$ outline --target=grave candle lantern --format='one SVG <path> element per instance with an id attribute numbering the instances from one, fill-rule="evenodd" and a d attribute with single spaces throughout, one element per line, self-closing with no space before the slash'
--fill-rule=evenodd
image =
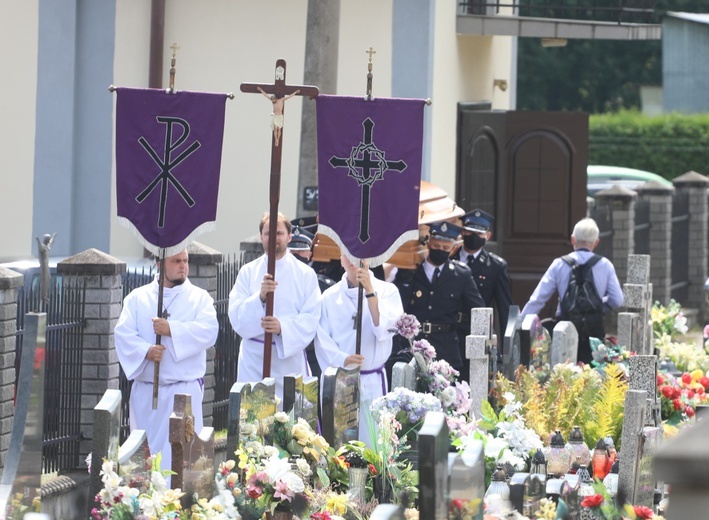
<path id="1" fill-rule="evenodd" d="M 593 475 L 594 477 L 602 480 L 607 475 L 610 470 L 610 464 L 609 466 L 610 458 L 609 451 L 603 438 L 600 438 L 597 443 L 592 456 L 592 463 Z"/>
<path id="2" fill-rule="evenodd" d="M 574 426 L 573 430 L 569 436 L 569 440 L 566 446 L 567 450 L 570 452 L 571 460 L 578 460 L 580 465 L 588 466 L 591 461 L 591 455 L 589 450 L 584 441 L 583 434 L 578 426 Z"/>
<path id="3" fill-rule="evenodd" d="M 604 485 L 612 498 L 615 498 L 617 494 L 618 488 L 619 459 L 616 459 L 614 462 L 610 471 L 603 480 Z"/>
<path id="4" fill-rule="evenodd" d="M 534 454 L 532 458 L 530 470 L 530 474 L 538 474 L 547 475 L 547 461 L 542 450 L 538 449 Z"/>
<path id="5" fill-rule="evenodd" d="M 503 500 L 508 500 L 510 496 L 510 489 L 507 483 L 507 477 L 505 472 L 501 465 L 497 465 L 497 467 L 491 478 L 491 483 L 485 494 L 485 500 L 486 504 L 491 497 L 498 497 Z"/>
<path id="6" fill-rule="evenodd" d="M 546 450 L 545 454 L 547 462 L 547 470 L 549 474 L 559 477 L 567 473 L 571 464 L 571 455 L 565 446 L 565 441 L 560 431 L 556 430 L 555 434 L 553 435 L 549 446 Z"/>

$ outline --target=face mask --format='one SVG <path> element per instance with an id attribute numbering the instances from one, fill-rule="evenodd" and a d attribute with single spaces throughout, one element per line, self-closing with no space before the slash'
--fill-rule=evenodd
<path id="1" fill-rule="evenodd" d="M 293 254 L 298 260 L 306 264 L 308 264 L 309 260 L 305 257 L 298 254 Z"/>
<path id="2" fill-rule="evenodd" d="M 474 233 L 469 235 L 464 235 L 463 238 L 464 245 L 466 249 L 472 251 L 476 251 L 484 246 L 486 242 L 486 239 Z"/>
<path id="3" fill-rule="evenodd" d="M 441 249 L 429 249 L 428 260 L 434 265 L 440 265 L 446 262 L 449 256 L 449 252 Z"/>

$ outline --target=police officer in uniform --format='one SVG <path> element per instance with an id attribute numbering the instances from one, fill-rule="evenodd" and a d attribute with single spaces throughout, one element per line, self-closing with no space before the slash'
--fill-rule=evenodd
<path id="1" fill-rule="evenodd" d="M 444 359 L 455 369 L 459 371 L 462 378 L 467 380 L 459 347 L 457 331 L 459 317 L 463 312 L 469 315 L 471 307 L 484 307 L 484 302 L 473 280 L 468 266 L 449 257 L 461 230 L 459 226 L 446 221 L 430 224 L 430 237 L 427 243 L 428 255 L 425 261 L 414 270 L 398 270 L 394 283 L 399 289 L 405 312 L 416 316 L 421 325 L 420 339 L 427 339 L 436 350 L 438 359 Z"/>
<path id="2" fill-rule="evenodd" d="M 317 267 L 312 260 L 312 249 L 315 237 L 314 233 L 317 228 L 317 217 L 303 217 L 292 220 L 292 237 L 287 247 L 297 258 L 307 264 L 315 270 L 321 292 L 323 292 L 327 289 L 335 284 L 339 278 L 334 279 L 323 272 L 319 272 Z"/>
<path id="3" fill-rule="evenodd" d="M 493 300 L 497 309 L 496 322 L 497 336 L 500 343 L 505 331 L 509 313 L 509 306 L 513 305 L 506 261 L 500 257 L 485 250 L 484 245 L 492 236 L 491 230 L 494 217 L 481 209 L 474 209 L 461 217 L 463 228 L 462 234 L 463 244 L 452 257 L 465 263 L 470 267 L 473 278 L 484 301 L 486 307 L 493 308 Z M 459 330 L 459 336 L 461 352 L 465 353 L 465 338 L 470 332 L 470 316 L 463 316 Z M 501 349 L 498 345 L 498 358 L 501 354 Z M 469 363 L 464 357 L 464 362 Z"/>

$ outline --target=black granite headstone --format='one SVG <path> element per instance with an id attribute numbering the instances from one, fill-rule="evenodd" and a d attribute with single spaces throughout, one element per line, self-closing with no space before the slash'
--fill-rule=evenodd
<path id="1" fill-rule="evenodd" d="M 234 452 L 238 449 L 241 436 L 241 423 L 248 423 L 254 425 L 263 442 L 267 444 L 272 444 L 272 431 L 270 427 L 274 416 L 278 409 L 275 394 L 275 378 L 266 378 L 262 382 L 254 383 L 235 382 L 230 390 L 227 432 L 227 458 L 233 458 Z"/>
<path id="2" fill-rule="evenodd" d="M 520 311 L 519 306 L 513 305 L 509 307 L 509 314 L 506 328 L 503 340 L 503 355 L 502 353 L 503 363 L 502 372 L 506 378 L 513 380 L 515 371 L 521 362 L 520 342 L 519 333 L 522 321 L 519 315 Z"/>
<path id="3" fill-rule="evenodd" d="M 467 518 L 471 520 L 483 520 L 483 502 L 485 491 L 485 470 L 484 449 L 482 441 L 474 441 L 461 453 L 449 454 L 448 507 L 450 517 L 457 518 Z"/>
<path id="4" fill-rule="evenodd" d="M 448 482 L 448 455 L 450 443 L 449 432 L 445 417 L 442 412 L 428 412 L 418 436 L 419 464 L 419 504 L 420 518 L 432 520 L 446 520 L 448 516 L 448 504 L 446 499 Z"/>
<path id="5" fill-rule="evenodd" d="M 284 397 L 283 406 L 283 411 L 287 413 L 292 414 L 294 418 L 302 418 L 306 420 L 314 431 L 318 431 L 318 409 L 319 401 L 318 397 L 319 389 L 319 383 L 317 377 L 304 377 L 300 374 L 296 375 L 289 375 L 284 377 L 284 388 L 283 393 Z"/>

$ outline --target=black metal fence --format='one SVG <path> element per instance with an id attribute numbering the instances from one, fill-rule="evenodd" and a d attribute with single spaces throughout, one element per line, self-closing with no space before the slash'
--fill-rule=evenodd
<path id="1" fill-rule="evenodd" d="M 591 210 L 590 215 L 596 222 L 599 228 L 599 236 L 600 242 L 594 252 L 612 260 L 614 258 L 613 241 L 614 232 L 612 214 L 611 208 L 607 205 L 602 205 L 594 204 Z"/>
<path id="2" fill-rule="evenodd" d="M 240 339 L 233 329 L 228 316 L 229 294 L 234 284 L 240 268 L 244 264 L 243 255 L 239 261 L 233 255 L 217 266 L 217 291 L 215 303 L 219 325 L 219 333 L 215 348 L 214 370 L 215 380 L 215 386 L 213 412 L 213 426 L 216 432 L 227 428 L 229 392 L 236 379 Z"/>
<path id="3" fill-rule="evenodd" d="M 678 190 L 673 194 L 671 226 L 672 224 L 671 237 L 671 245 L 672 257 L 670 295 L 672 299 L 681 303 L 687 300 L 688 296 L 689 276 L 689 257 L 687 248 L 689 243 L 689 193 L 685 190 Z"/>
<path id="4" fill-rule="evenodd" d="M 62 279 L 61 275 L 53 275 L 46 310 L 47 318 L 44 397 L 43 438 L 43 474 L 78 468 L 80 463 L 79 442 L 83 438 L 81 430 L 81 402 L 83 331 L 85 325 L 85 277 L 77 277 L 70 283 Z M 24 318 L 26 313 L 40 308 L 39 290 L 30 283 L 18 291 L 17 305 L 16 356 L 16 380 L 18 373 L 24 334 Z"/>

